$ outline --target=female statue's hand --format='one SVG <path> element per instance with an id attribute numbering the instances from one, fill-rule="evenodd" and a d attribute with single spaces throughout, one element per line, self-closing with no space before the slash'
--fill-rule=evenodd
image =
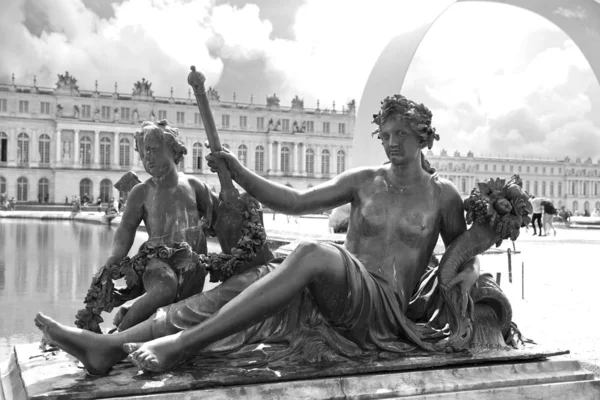
<path id="1" fill-rule="evenodd" d="M 230 152 L 227 148 L 222 148 L 222 150 L 217 152 L 213 152 L 209 153 L 206 157 L 207 163 L 211 171 L 217 173 L 222 170 L 227 169 L 231 172 L 233 177 L 239 167 L 241 167 L 241 164 L 237 157 Z"/>

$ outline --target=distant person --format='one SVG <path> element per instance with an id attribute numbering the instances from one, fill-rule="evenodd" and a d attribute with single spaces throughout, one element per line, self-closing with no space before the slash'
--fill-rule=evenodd
<path id="1" fill-rule="evenodd" d="M 69 201 L 68 196 L 65 196 L 65 205 L 69 205 Z"/>
<path id="2" fill-rule="evenodd" d="M 0 209 L 4 210 L 8 209 L 7 193 L 0 193 Z"/>
<path id="3" fill-rule="evenodd" d="M 97 207 L 97 211 L 100 212 L 102 211 L 101 204 L 102 206 L 102 199 L 99 195 L 96 202 Z"/>
<path id="4" fill-rule="evenodd" d="M 38 202 L 41 204 L 43 200 L 43 197 L 41 193 L 39 193 L 38 196 Z"/>
<path id="5" fill-rule="evenodd" d="M 558 214 L 566 224 L 570 222 L 570 218 L 572 215 L 571 210 L 570 212 L 567 208 L 566 210 L 566 206 L 562 205 Z"/>
<path id="6" fill-rule="evenodd" d="M 542 203 L 543 213 L 543 224 L 546 235 L 549 235 L 549 228 L 551 228 L 555 237 L 556 235 L 556 230 L 553 224 L 553 220 L 557 213 L 557 211 L 553 204 L 549 199 L 545 199 Z"/>
<path id="7" fill-rule="evenodd" d="M 77 198 L 76 197 L 72 207 L 71 213 L 69 218 L 73 220 L 75 216 L 81 212 L 81 204 L 79 199 Z"/>
<path id="8" fill-rule="evenodd" d="M 90 205 L 91 201 L 87 193 L 86 192 L 82 198 L 81 197 L 81 201 L 84 207 L 85 206 Z"/>
<path id="9" fill-rule="evenodd" d="M 44 198 L 44 202 L 47 203 L 49 202 L 49 193 L 45 193 Z"/>
<path id="10" fill-rule="evenodd" d="M 600 208 L 597 207 L 592 215 L 592 216 L 596 217 L 600 217 Z"/>
<path id="11" fill-rule="evenodd" d="M 13 197 L 9 200 L 8 205 L 8 210 L 10 210 L 14 211 L 16 207 L 16 201 L 14 197 Z"/>
<path id="12" fill-rule="evenodd" d="M 585 209 L 584 212 L 584 216 L 586 217 L 590 217 L 590 213 L 588 209 Z"/>
<path id="13" fill-rule="evenodd" d="M 537 235 L 536 226 L 536 220 L 539 228 L 539 235 L 543 237 L 542 222 L 542 204 L 543 198 L 536 198 L 533 194 L 531 197 L 531 203 L 533 207 L 533 211 L 532 224 L 534 232 L 533 236 Z"/>

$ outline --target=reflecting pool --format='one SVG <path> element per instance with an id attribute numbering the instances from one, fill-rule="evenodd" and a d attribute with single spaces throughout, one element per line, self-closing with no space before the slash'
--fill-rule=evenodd
<path id="1" fill-rule="evenodd" d="M 89 287 L 92 277 L 109 255 L 116 227 L 97 225 L 71 221 L 50 221 L 7 219 L 0 219 L 0 360 L 5 360 L 15 344 L 38 342 L 42 336 L 32 321 L 37 311 L 41 311 L 64 323 L 74 323 L 77 310 L 83 307 L 83 300 Z M 130 253 L 132 256 L 148 236 L 146 232 L 138 232 Z M 105 313 L 103 327 L 111 327 L 112 315 Z M 214 252 L 213 245 L 209 244 L 209 250 Z"/>

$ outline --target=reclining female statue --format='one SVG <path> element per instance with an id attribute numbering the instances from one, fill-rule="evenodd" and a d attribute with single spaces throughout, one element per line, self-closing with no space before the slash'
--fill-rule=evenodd
<path id="1" fill-rule="evenodd" d="M 233 277 L 211 291 L 199 294 L 159 310 L 153 317 L 125 331 L 110 335 L 101 335 L 65 326 L 40 313 L 34 321 L 49 340 L 81 361 L 90 373 L 103 373 L 130 353 L 135 364 L 144 370 L 163 371 L 199 351 L 231 349 L 242 344 L 283 341 L 302 347 L 307 340 L 321 340 L 337 354 L 350 358 L 385 353 L 405 354 L 415 350 L 436 351 L 432 345 L 449 335 L 444 318 L 429 321 L 438 304 L 428 266 L 439 235 L 447 246 L 466 230 L 463 201 L 453 183 L 439 177 L 424 158 L 422 150 L 439 138 L 431 124 L 432 113 L 425 107 L 397 95 L 385 99 L 373 122 L 378 125 L 376 133 L 389 160 L 387 164 L 348 170 L 318 186 L 302 191 L 269 181 L 248 170 L 227 150 L 206 156 L 213 172 L 228 168 L 234 180 L 262 203 L 280 212 L 297 215 L 330 209 L 346 203 L 351 203 L 350 222 L 344 246 L 325 243 L 303 242 L 283 261 L 260 266 Z M 479 278 L 478 258 L 474 257 L 466 261 L 450 286 L 457 286 L 465 315 L 470 289 Z"/>

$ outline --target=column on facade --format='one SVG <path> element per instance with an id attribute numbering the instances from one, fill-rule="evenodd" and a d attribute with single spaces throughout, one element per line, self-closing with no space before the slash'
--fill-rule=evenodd
<path id="1" fill-rule="evenodd" d="M 61 161 L 62 142 L 61 137 L 61 130 L 57 128 L 55 135 L 55 141 L 54 139 L 55 145 L 55 158 L 56 164 L 59 164 Z"/>
<path id="2" fill-rule="evenodd" d="M 250 170 L 255 171 L 255 153 L 256 143 L 254 142 L 248 142 L 247 146 L 248 148 L 248 152 L 247 156 L 248 164 L 247 166 Z"/>
<path id="3" fill-rule="evenodd" d="M 29 156 L 29 160 L 32 167 L 37 167 L 39 163 L 40 159 L 39 146 L 39 136 L 38 129 L 32 129 L 30 136 Z"/>
<path id="4" fill-rule="evenodd" d="M 140 160 L 140 156 L 138 151 L 135 151 L 135 142 L 134 140 L 134 145 L 132 146 L 133 156 L 133 161 L 132 168 L 130 169 L 134 170 L 134 171 L 139 169 Z"/>
<path id="5" fill-rule="evenodd" d="M 267 157 L 267 164 L 268 166 L 267 171 L 272 174 L 273 170 L 272 160 L 273 156 L 272 154 L 273 152 L 273 143 L 269 141 L 267 141 L 265 152 L 265 156 Z"/>
<path id="6" fill-rule="evenodd" d="M 320 176 L 322 175 L 322 156 L 321 152 L 322 150 L 320 145 L 316 145 L 315 147 L 314 162 L 314 171 L 315 175 Z"/>
<path id="7" fill-rule="evenodd" d="M 115 169 L 119 168 L 119 157 L 120 153 L 119 151 L 120 145 L 119 140 L 120 142 L 120 133 L 118 132 L 114 132 L 114 141 L 113 139 L 114 144 L 112 165 Z"/>
<path id="8" fill-rule="evenodd" d="M 306 175 L 306 144 L 304 143 L 300 143 L 300 153 L 300 175 Z"/>
<path id="9" fill-rule="evenodd" d="M 80 132 L 81 131 L 77 130 L 74 133 L 73 154 L 74 155 L 73 160 L 75 166 L 78 167 L 80 164 L 80 151 L 81 153 L 80 145 L 80 141 L 79 136 Z"/>
<path id="10" fill-rule="evenodd" d="M 278 139 L 274 144 L 274 172 L 279 174 L 280 170 L 280 155 L 281 143 Z"/>
<path id="11" fill-rule="evenodd" d="M 290 147 L 290 163 L 291 171 L 292 175 L 297 175 L 297 162 L 296 164 L 297 158 L 298 158 L 296 153 L 297 149 L 296 146 L 296 142 L 291 142 Z"/>
<path id="12" fill-rule="evenodd" d="M 100 146 L 99 148 L 100 141 L 100 132 L 98 131 L 94 131 L 94 154 L 93 163 L 94 167 L 99 167 L 100 159 Z"/>

